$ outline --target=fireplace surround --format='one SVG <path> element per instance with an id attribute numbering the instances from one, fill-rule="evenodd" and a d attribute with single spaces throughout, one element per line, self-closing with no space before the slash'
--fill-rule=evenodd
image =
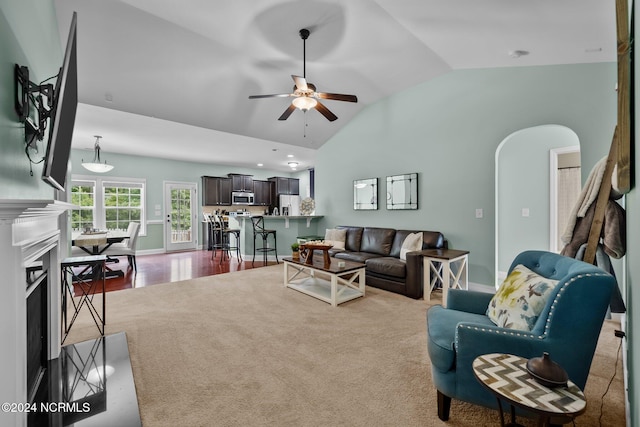
<path id="1" fill-rule="evenodd" d="M 37 379 L 43 375 L 42 369 L 46 369 L 46 361 L 57 358 L 60 354 L 60 251 L 67 251 L 68 244 L 66 215 L 61 215 L 74 205 L 54 200 L 40 200 L 2 199 L 0 203 L 0 282 L 0 343 L 0 402 L 25 404 L 33 397 L 27 384 L 27 378 Z M 45 359 L 39 369 L 27 372 L 28 348 L 34 350 L 34 343 L 27 345 L 27 302 L 31 305 L 38 305 L 42 318 L 30 317 L 30 322 L 37 322 L 41 330 L 32 334 L 42 334 L 41 340 L 36 336 L 33 342 L 42 350 L 41 355 L 31 357 Z M 0 426 L 27 426 L 27 412 L 4 412 L 0 413 Z M 35 273 L 40 271 L 37 286 L 26 279 Z"/>

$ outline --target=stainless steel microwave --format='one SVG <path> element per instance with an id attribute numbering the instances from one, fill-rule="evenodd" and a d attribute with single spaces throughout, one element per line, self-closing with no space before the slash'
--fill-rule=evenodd
<path id="1" fill-rule="evenodd" d="M 232 204 L 237 205 L 253 205 L 254 203 L 254 193 L 240 192 L 232 192 Z"/>

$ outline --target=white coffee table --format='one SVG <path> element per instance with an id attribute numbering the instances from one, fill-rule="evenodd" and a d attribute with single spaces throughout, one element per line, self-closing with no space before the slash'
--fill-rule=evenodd
<path id="1" fill-rule="evenodd" d="M 284 258 L 284 286 L 306 294 L 331 304 L 335 307 L 342 303 L 364 296 L 366 279 L 365 264 L 331 258 L 329 263 L 325 263 L 321 256 L 316 256 L 311 264 L 289 258 Z"/>

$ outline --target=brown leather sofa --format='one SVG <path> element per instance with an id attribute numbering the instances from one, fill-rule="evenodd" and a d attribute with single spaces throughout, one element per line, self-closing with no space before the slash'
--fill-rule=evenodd
<path id="1" fill-rule="evenodd" d="M 366 264 L 366 284 L 416 299 L 423 298 L 423 258 L 419 251 L 410 252 L 406 253 L 406 262 L 400 259 L 400 252 L 406 236 L 419 231 L 403 230 L 397 230 L 389 228 L 342 226 L 337 226 L 336 229 L 346 229 L 345 250 L 330 250 L 330 255 L 336 258 L 360 262 Z M 430 249 L 447 248 L 447 243 L 441 232 L 423 231 L 423 244 L 422 249 Z"/>

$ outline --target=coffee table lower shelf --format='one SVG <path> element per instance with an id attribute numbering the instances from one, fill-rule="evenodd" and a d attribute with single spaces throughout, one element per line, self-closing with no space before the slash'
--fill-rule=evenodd
<path id="1" fill-rule="evenodd" d="M 334 307 L 345 302 L 365 296 L 365 271 L 364 264 L 360 267 L 337 271 L 328 271 L 322 267 L 294 262 L 284 259 L 284 286 L 316 298 L 330 304 Z M 291 276 L 290 269 L 293 271 Z"/>

